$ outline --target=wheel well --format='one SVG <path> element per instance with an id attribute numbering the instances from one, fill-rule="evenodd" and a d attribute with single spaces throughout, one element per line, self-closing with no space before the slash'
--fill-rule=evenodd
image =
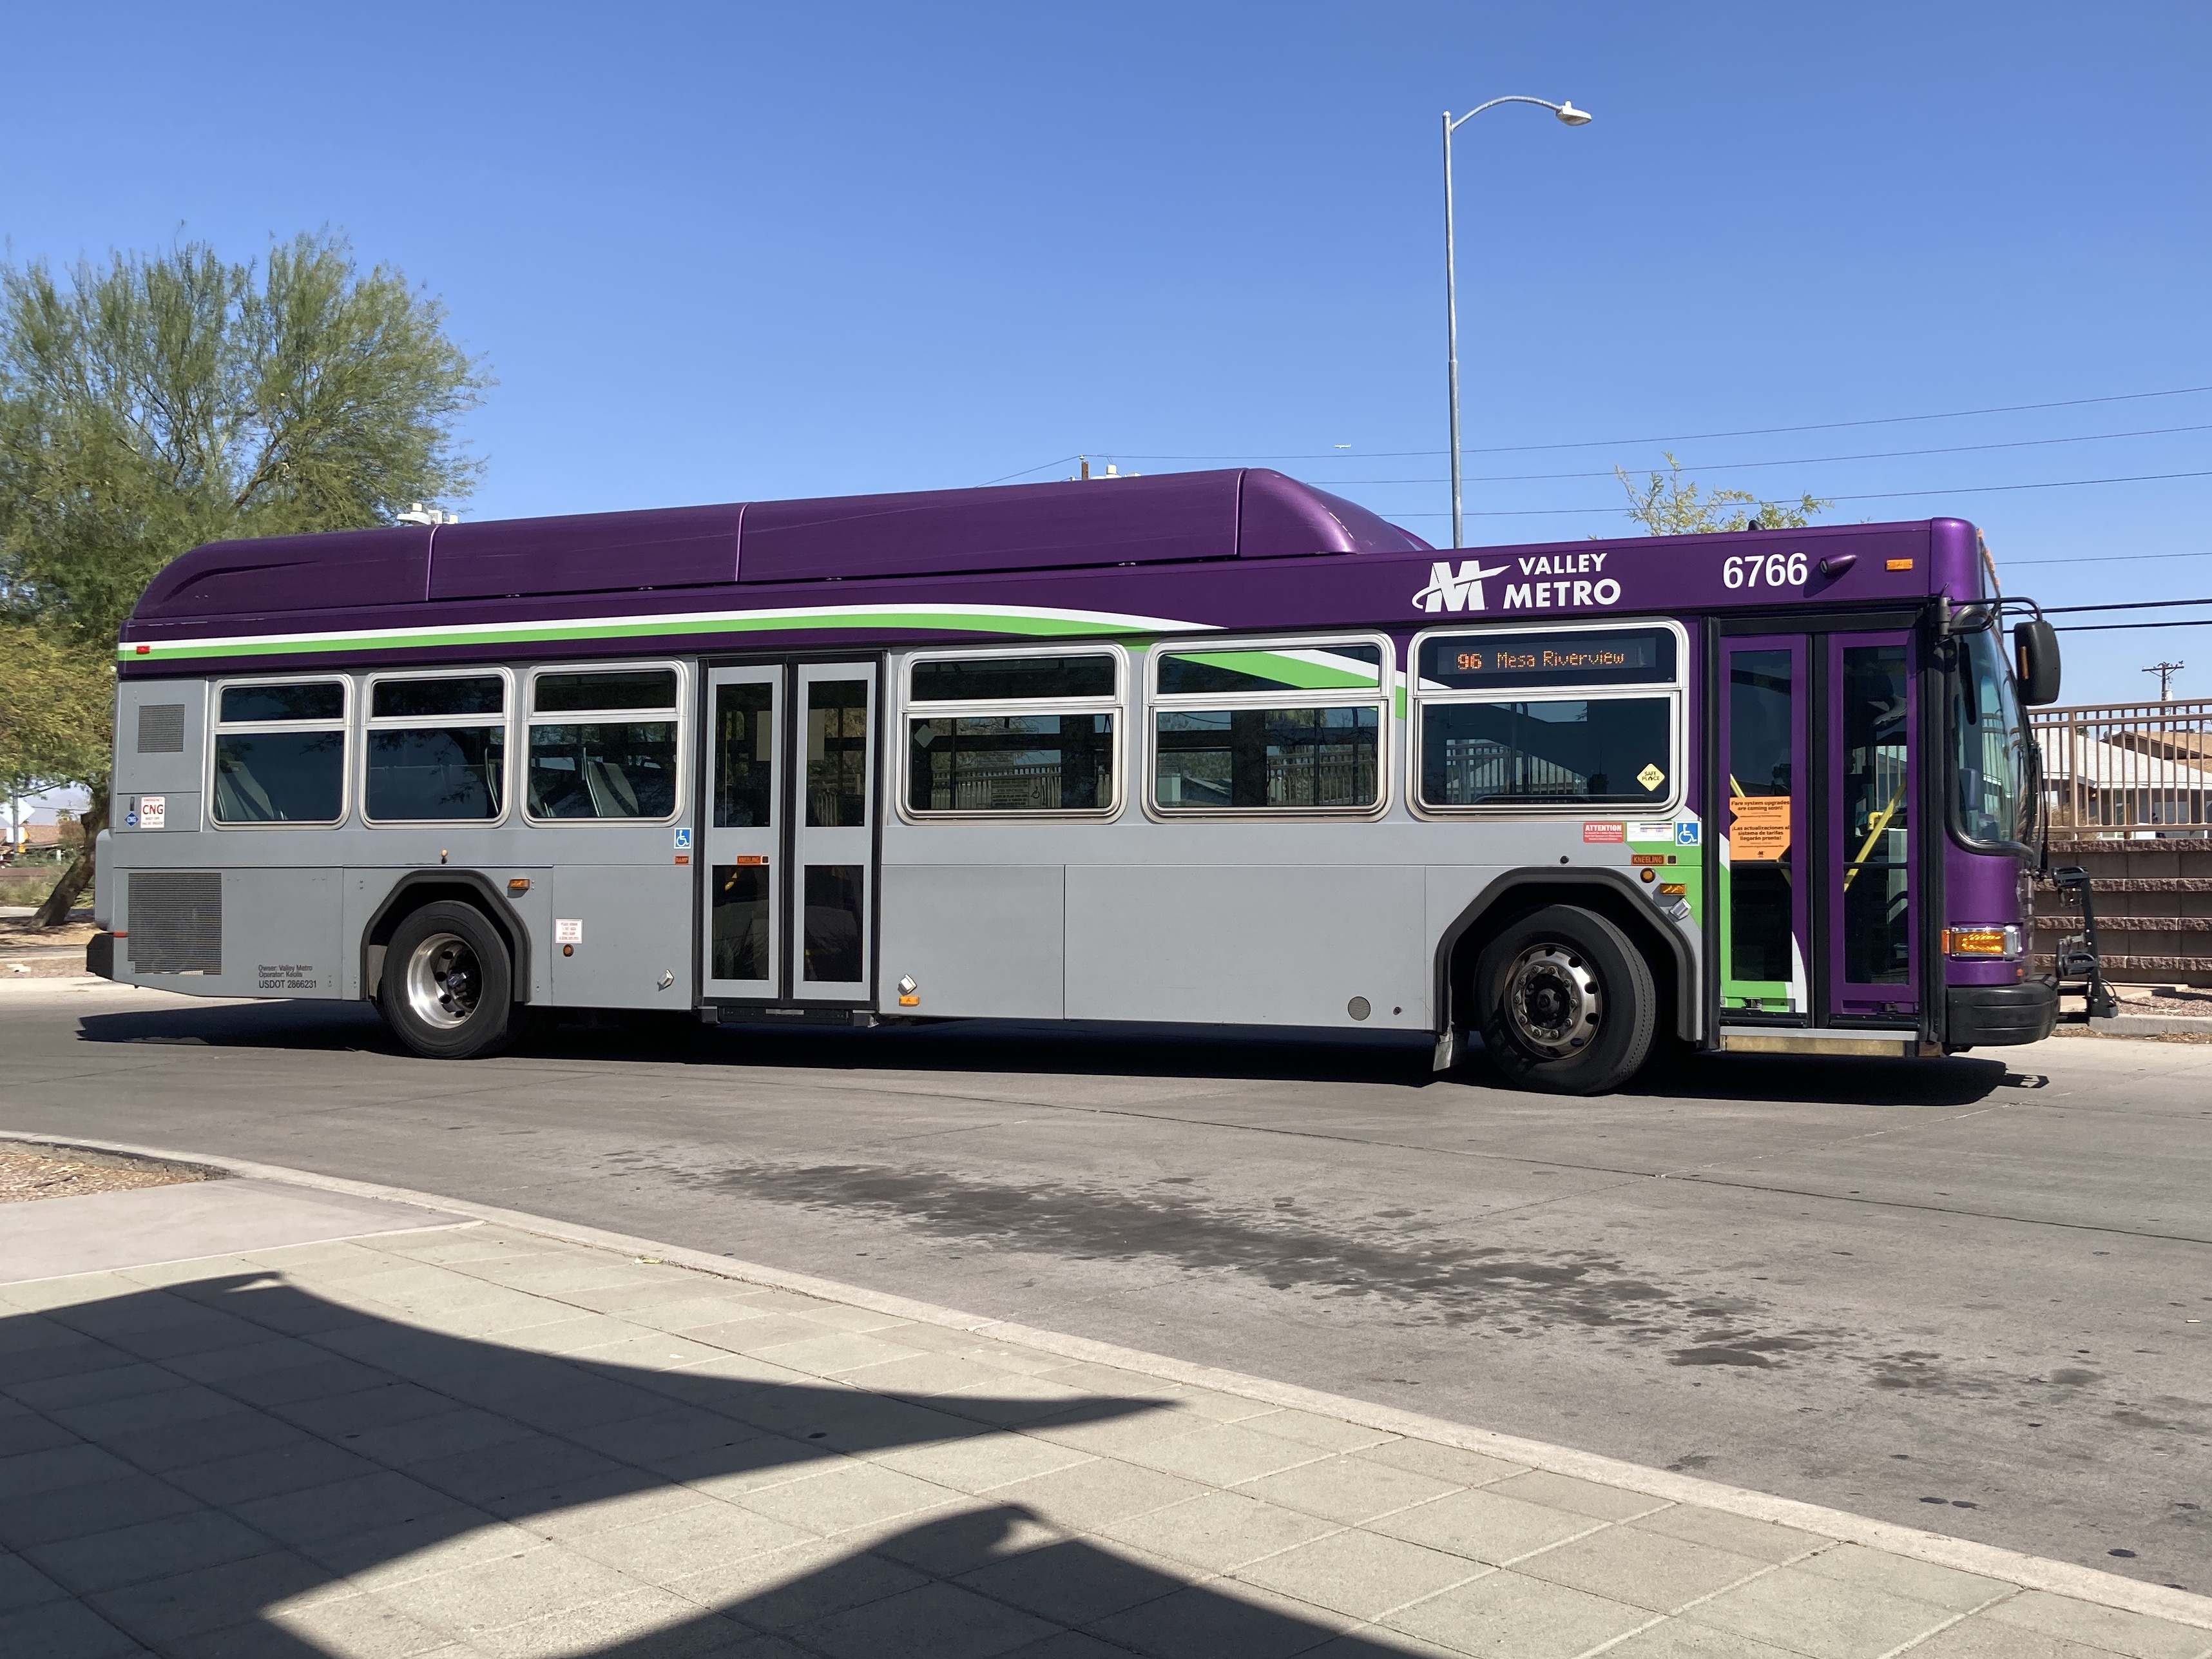
<path id="1" fill-rule="evenodd" d="M 1650 901 L 1622 875 L 1608 871 L 1503 876 L 1477 897 L 1438 942 L 1437 963 L 1438 1005 L 1443 1011 L 1441 1028 L 1470 1025 L 1473 982 L 1478 958 L 1491 938 L 1517 918 L 1553 904 L 1575 906 L 1601 915 L 1618 926 L 1643 955 L 1652 973 L 1663 1031 L 1665 1010 L 1672 1007 L 1674 1034 L 1693 1040 L 1698 1027 L 1696 980 L 1687 945 L 1651 916 Z"/>
<path id="2" fill-rule="evenodd" d="M 502 938 L 509 952 L 515 1002 L 528 1003 L 532 980 L 529 936 L 518 918 L 503 905 L 488 879 L 472 871 L 444 871 L 404 878 L 384 900 L 363 931 L 361 948 L 362 993 L 364 999 L 375 1002 L 380 985 L 385 951 L 395 932 L 408 916 L 428 904 L 445 899 L 466 903 L 482 913 Z"/>

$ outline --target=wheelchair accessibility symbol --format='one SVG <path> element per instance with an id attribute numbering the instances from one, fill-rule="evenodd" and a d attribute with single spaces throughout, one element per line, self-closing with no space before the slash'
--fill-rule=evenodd
<path id="1" fill-rule="evenodd" d="M 1677 823 L 1675 826 L 1675 842 L 1679 846 L 1697 846 L 1700 845 L 1701 823 L 1694 821 Z"/>
<path id="2" fill-rule="evenodd" d="M 674 830 L 674 850 L 680 851 L 688 851 L 693 847 L 693 830 L 689 827 L 679 827 Z"/>

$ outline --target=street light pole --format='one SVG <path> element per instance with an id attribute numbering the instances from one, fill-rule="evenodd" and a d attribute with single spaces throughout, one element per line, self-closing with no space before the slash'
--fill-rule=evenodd
<path id="1" fill-rule="evenodd" d="M 1448 331 L 1448 375 L 1449 413 L 1450 481 L 1452 508 L 1452 546 L 1464 546 L 1462 479 L 1460 395 L 1455 295 L 1455 260 L 1451 141 L 1455 130 L 1477 115 L 1504 103 L 1532 104 L 1551 111 L 1563 123 L 1573 127 L 1589 124 L 1592 117 L 1567 101 L 1558 104 L 1531 97 L 1510 95 L 1492 100 L 1455 119 L 1448 109 L 1443 115 L 1443 181 Z"/>

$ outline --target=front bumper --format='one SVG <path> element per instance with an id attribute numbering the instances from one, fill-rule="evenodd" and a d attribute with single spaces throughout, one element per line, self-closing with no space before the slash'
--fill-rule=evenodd
<path id="1" fill-rule="evenodd" d="M 2057 1008 L 2057 987 L 2051 980 L 2037 980 L 2007 985 L 1948 987 L 1946 1047 L 1951 1050 L 2038 1042 L 2050 1036 L 2055 1028 Z"/>

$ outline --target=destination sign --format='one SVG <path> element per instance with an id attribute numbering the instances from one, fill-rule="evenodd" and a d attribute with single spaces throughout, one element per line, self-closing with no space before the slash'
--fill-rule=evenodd
<path id="1" fill-rule="evenodd" d="M 1441 689 L 1480 689 L 1495 686 L 1561 686 L 1668 683 L 1675 679 L 1676 639 L 1668 629 L 1597 630 L 1565 628 L 1544 631 L 1472 634 L 1431 638 L 1421 644 L 1419 674 L 1423 686 Z"/>

